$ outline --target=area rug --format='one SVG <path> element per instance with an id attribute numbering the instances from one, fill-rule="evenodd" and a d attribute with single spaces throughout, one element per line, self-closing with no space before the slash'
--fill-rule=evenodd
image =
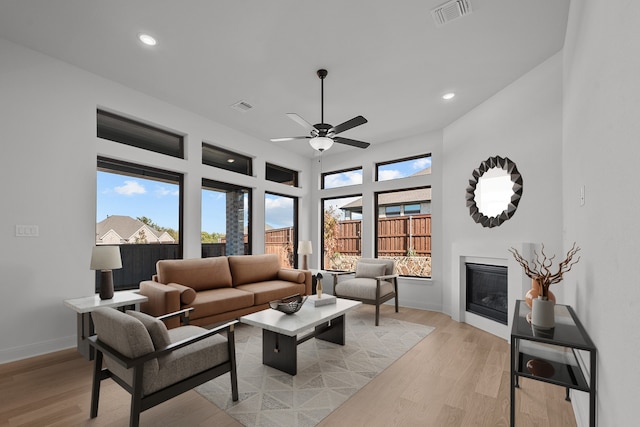
<path id="1" fill-rule="evenodd" d="M 239 399 L 236 403 L 231 400 L 230 381 L 228 373 L 196 388 L 198 392 L 247 427 L 260 426 L 314 426 L 421 340 L 433 331 L 433 327 L 386 318 L 381 319 L 380 326 L 375 327 L 372 313 L 360 313 L 356 310 L 346 314 L 346 345 L 342 346 L 313 338 L 298 346 L 298 375 L 293 376 L 262 364 L 262 333 L 260 328 L 239 324 L 235 334 L 237 362 Z"/>

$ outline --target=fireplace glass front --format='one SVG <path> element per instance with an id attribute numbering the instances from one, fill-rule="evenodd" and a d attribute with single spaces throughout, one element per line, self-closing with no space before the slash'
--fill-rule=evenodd
<path id="1" fill-rule="evenodd" d="M 507 293 L 508 283 L 507 266 L 501 266 L 470 263 L 466 263 L 466 310 L 477 315 L 485 317 L 506 325 L 508 322 L 508 302 Z"/>

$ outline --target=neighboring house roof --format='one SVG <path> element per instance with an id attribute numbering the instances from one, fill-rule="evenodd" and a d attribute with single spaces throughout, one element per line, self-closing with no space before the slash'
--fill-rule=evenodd
<path id="1" fill-rule="evenodd" d="M 120 239 L 128 242 L 132 242 L 140 236 L 142 230 L 146 238 L 153 241 L 173 242 L 175 240 L 165 231 L 160 231 L 153 228 L 138 220 L 128 216 L 118 215 L 112 215 L 96 224 L 96 241 L 103 241 L 107 236 L 115 234 L 120 237 Z"/>
<path id="2" fill-rule="evenodd" d="M 380 206 L 393 205 L 412 203 L 417 203 L 431 200 L 431 188 L 426 188 L 422 189 L 410 190 L 385 193 L 379 195 L 378 203 Z M 339 209 L 361 212 L 362 208 L 362 198 L 357 199 L 344 205 Z M 411 175 L 412 176 L 426 175 L 431 173 L 431 167 L 428 167 L 417 172 Z"/>

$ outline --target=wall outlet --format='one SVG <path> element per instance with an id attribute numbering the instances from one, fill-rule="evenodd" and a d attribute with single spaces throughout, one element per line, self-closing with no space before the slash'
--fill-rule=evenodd
<path id="1" fill-rule="evenodd" d="M 15 228 L 15 233 L 16 237 L 38 237 L 39 235 L 39 229 L 38 225 L 16 225 Z"/>

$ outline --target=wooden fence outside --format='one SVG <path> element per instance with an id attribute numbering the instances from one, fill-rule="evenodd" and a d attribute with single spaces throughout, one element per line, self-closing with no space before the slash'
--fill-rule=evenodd
<path id="1" fill-rule="evenodd" d="M 379 257 L 411 256 L 431 256 L 431 214 L 422 214 L 421 215 L 403 216 L 377 219 L 378 232 L 377 245 Z M 361 220 L 349 220 L 345 221 L 339 221 L 336 250 L 342 255 L 361 255 L 361 241 L 360 237 L 361 225 Z"/>

